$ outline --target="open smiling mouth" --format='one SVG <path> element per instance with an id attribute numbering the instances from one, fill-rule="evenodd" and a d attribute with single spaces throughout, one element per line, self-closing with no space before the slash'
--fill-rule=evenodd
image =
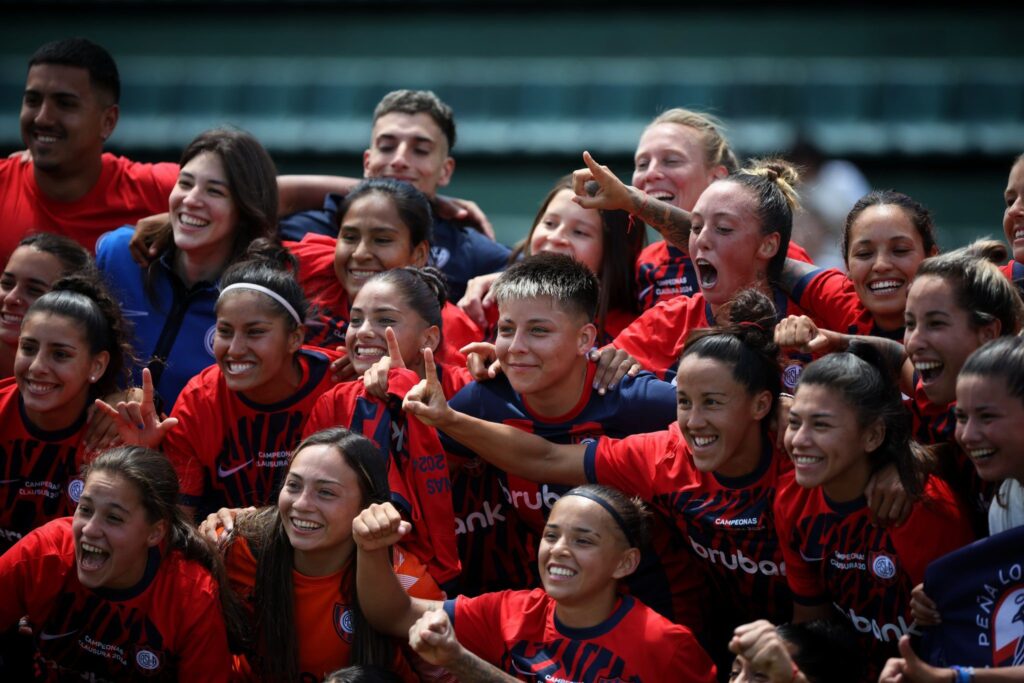
<path id="1" fill-rule="evenodd" d="M 718 273 L 717 268 L 707 261 L 703 259 L 697 259 L 695 262 L 698 272 L 698 276 L 701 288 L 711 288 L 717 283 L 718 277 Z"/>

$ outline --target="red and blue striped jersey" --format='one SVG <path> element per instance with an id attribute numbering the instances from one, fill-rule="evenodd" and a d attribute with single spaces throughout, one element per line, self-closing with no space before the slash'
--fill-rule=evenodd
<path id="1" fill-rule="evenodd" d="M 866 499 L 862 497 L 846 503 L 831 501 L 820 487 L 807 490 L 792 480 L 780 488 L 775 501 L 776 524 L 787 569 L 787 579 L 796 602 L 808 605 L 832 604 L 852 625 L 860 636 L 860 645 L 870 660 L 871 680 L 875 680 L 888 656 L 898 656 L 897 644 L 901 635 L 919 635 L 909 610 L 911 589 L 923 580 L 926 566 L 934 559 L 970 543 L 974 538 L 969 516 L 945 483 L 932 476 L 926 483 L 923 497 L 915 503 L 907 521 L 896 527 L 872 526 Z"/>
<path id="2" fill-rule="evenodd" d="M 506 591 L 470 598 L 463 596 L 445 602 L 444 608 L 463 647 L 520 680 L 589 683 L 684 681 L 691 683 L 712 683 L 715 679 L 715 667 L 690 630 L 669 621 L 630 596 L 622 596 L 611 615 L 601 623 L 585 628 L 568 627 L 557 618 L 555 601 L 540 588 L 529 591 Z"/>
<path id="3" fill-rule="evenodd" d="M 85 453 L 81 446 L 86 428 L 86 411 L 68 428 L 57 431 L 42 430 L 29 421 L 14 377 L 0 380 L 0 421 L 4 426 L 4 433 L 0 439 L 0 554 L 30 531 L 50 521 L 73 513 L 83 486 L 79 473 L 85 464 Z"/>
<path id="4" fill-rule="evenodd" d="M 639 434 L 619 440 L 604 437 L 588 443 L 584 464 L 588 481 L 615 487 L 630 495 L 639 495 L 672 521 L 707 572 L 714 589 L 713 603 L 720 619 L 734 625 L 762 617 L 780 623 L 790 619 L 791 599 L 785 577 L 786 568 L 776 534 L 776 523 L 773 507 L 777 489 L 792 478 L 792 467 L 788 457 L 773 450 L 771 441 L 765 440 L 763 455 L 757 469 L 748 475 L 734 479 L 699 471 L 677 424 L 673 423 L 668 430 L 649 434 Z"/>
<path id="5" fill-rule="evenodd" d="M 37 669 L 45 681 L 89 680 L 94 681 L 118 681 L 131 680 L 223 682 L 229 678 L 230 656 L 216 582 L 207 570 L 175 550 L 165 554 L 152 547 L 143 579 L 137 585 L 126 589 L 87 589 L 78 582 L 70 516 L 53 521 L 29 534 L 0 558 L 0 629 L 5 630 L 26 615 L 34 630 Z"/>
<path id="6" fill-rule="evenodd" d="M 337 353 L 322 349 L 303 347 L 296 356 L 303 373 L 299 388 L 291 397 L 274 404 L 258 404 L 229 389 L 218 365 L 210 366 L 192 379 L 181 393 L 171 414 L 180 421 L 165 437 L 162 448 L 178 473 L 183 504 L 196 507 L 203 515 L 220 507 L 261 506 L 275 502 L 292 450 L 300 443 L 303 428 L 316 400 L 334 384 L 329 371 L 330 362 L 339 357 Z"/>

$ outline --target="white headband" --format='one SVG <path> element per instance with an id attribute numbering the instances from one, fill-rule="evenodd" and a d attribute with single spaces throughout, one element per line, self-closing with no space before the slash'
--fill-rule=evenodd
<path id="1" fill-rule="evenodd" d="M 232 290 L 241 289 L 250 290 L 260 292 L 270 297 L 283 306 L 286 310 L 299 325 L 303 324 L 302 320 L 293 306 L 279 294 L 268 288 L 261 285 L 242 282 L 229 285 L 221 291 L 218 300 L 226 293 Z"/>

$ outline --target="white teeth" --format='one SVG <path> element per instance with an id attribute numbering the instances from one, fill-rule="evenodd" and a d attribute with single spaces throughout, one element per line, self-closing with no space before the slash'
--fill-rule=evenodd
<path id="1" fill-rule="evenodd" d="M 915 369 L 919 371 L 925 371 L 934 369 L 942 367 L 942 363 L 935 361 L 928 361 L 924 362 L 915 362 L 914 365 Z"/>
<path id="2" fill-rule="evenodd" d="M 211 222 L 184 213 L 179 215 L 179 220 L 185 225 L 193 227 L 206 227 Z"/>
<path id="3" fill-rule="evenodd" d="M 28 389 L 33 393 L 46 393 L 54 389 L 57 385 L 46 383 L 41 383 L 29 381 L 27 384 Z"/>
<path id="4" fill-rule="evenodd" d="M 663 201 L 670 201 L 674 199 L 675 195 L 671 193 L 660 191 L 656 191 L 647 193 L 651 197 Z"/>
<path id="5" fill-rule="evenodd" d="M 1024 239 L 1024 227 L 1019 227 L 1015 229 L 1014 236 L 1014 240 Z"/>
<path id="6" fill-rule="evenodd" d="M 349 269 L 348 271 L 350 275 L 357 278 L 364 279 L 371 277 L 379 271 L 365 270 L 361 270 Z"/>
<path id="7" fill-rule="evenodd" d="M 702 437 L 698 436 L 694 436 L 693 439 L 695 445 L 699 447 L 705 447 L 718 440 L 718 436 L 706 436 Z"/>
<path id="8" fill-rule="evenodd" d="M 294 527 L 303 530 L 310 530 L 308 531 L 316 530 L 324 526 L 322 524 L 292 518 L 291 521 Z"/>
<path id="9" fill-rule="evenodd" d="M 794 462 L 797 464 L 807 465 L 810 464 L 815 464 L 823 460 L 823 458 L 810 456 L 794 456 Z"/>
<path id="10" fill-rule="evenodd" d="M 81 544 L 81 548 L 83 551 L 98 554 L 106 554 L 106 551 L 98 547 L 83 541 Z"/>
<path id="11" fill-rule="evenodd" d="M 227 365 L 229 373 L 233 374 L 237 374 L 245 372 L 255 367 L 255 363 L 249 362 L 228 362 Z"/>
<path id="12" fill-rule="evenodd" d="M 990 448 L 988 449 L 972 449 L 968 451 L 968 455 L 973 459 L 981 459 L 989 457 L 995 453 L 997 449 Z"/>
<path id="13" fill-rule="evenodd" d="M 557 576 L 570 577 L 575 576 L 576 572 L 570 569 L 562 567 L 550 567 L 548 571 L 550 575 Z"/>
<path id="14" fill-rule="evenodd" d="M 381 357 L 386 354 L 386 350 L 378 347 L 370 347 L 356 346 L 355 351 L 356 355 L 363 356 Z"/>
<path id="15" fill-rule="evenodd" d="M 20 324 L 24 316 L 14 314 L 6 313 L 0 313 L 0 320 L 6 323 L 15 324 Z"/>
<path id="16" fill-rule="evenodd" d="M 871 283 L 868 286 L 871 291 L 876 292 L 891 291 L 897 289 L 903 285 L 902 281 L 896 280 L 884 280 Z"/>
<path id="17" fill-rule="evenodd" d="M 56 142 L 58 138 L 54 136 L 38 135 L 36 139 L 40 142 L 48 144 Z"/>

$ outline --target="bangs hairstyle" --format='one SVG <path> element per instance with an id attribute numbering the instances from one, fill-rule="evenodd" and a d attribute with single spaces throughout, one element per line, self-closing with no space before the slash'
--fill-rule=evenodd
<path id="1" fill-rule="evenodd" d="M 1020 331 L 1021 322 L 1024 317 L 1024 304 L 1014 285 L 1002 273 L 996 265 L 1005 261 L 1008 255 L 1007 247 L 1001 242 L 986 239 L 976 241 L 968 246 L 922 260 L 914 279 L 926 276 L 935 276 L 948 282 L 953 290 L 954 304 L 968 313 L 971 326 L 976 329 L 999 320 L 1001 336 L 1014 335 Z"/>
<path id="2" fill-rule="evenodd" d="M 597 311 L 600 286 L 595 275 L 586 266 L 566 254 L 542 253 L 525 258 L 512 265 L 499 276 L 492 287 L 493 296 L 499 304 L 510 301 L 549 297 L 558 308 L 588 323 L 594 321 Z"/>
<path id="3" fill-rule="evenodd" d="M 753 288 L 739 291 L 726 305 L 720 315 L 726 322 L 716 327 L 695 330 L 688 335 L 680 360 L 692 355 L 719 361 L 731 367 L 733 379 L 747 390 L 748 394 L 752 396 L 762 391 L 768 391 L 771 396 L 771 409 L 762 422 L 765 431 L 775 411 L 781 387 L 781 370 L 779 362 L 779 348 L 774 341 L 774 332 L 777 316 L 775 307 L 769 298 Z"/>
<path id="4" fill-rule="evenodd" d="M 423 113 L 428 114 L 445 136 L 449 152 L 456 144 L 456 128 L 453 111 L 450 106 L 443 102 L 433 91 L 401 89 L 386 94 L 375 108 L 373 116 L 374 123 L 383 116 L 392 113 L 400 113 L 412 115 Z"/>
<path id="5" fill-rule="evenodd" d="M 799 180 L 799 175 L 796 169 L 786 161 L 777 158 L 753 160 L 749 166 L 729 176 L 726 180 L 739 184 L 749 189 L 755 198 L 757 215 L 761 223 L 762 235 L 769 235 L 777 232 L 780 236 L 778 250 L 768 263 L 768 278 L 774 282 L 778 281 L 785 261 L 792 233 L 793 215 L 800 206 L 795 186 Z"/>
<path id="6" fill-rule="evenodd" d="M 395 208 L 401 220 L 410 233 L 410 245 L 414 247 L 425 241 L 430 242 L 433 238 L 433 216 L 429 201 L 425 195 L 408 183 L 386 178 L 370 178 L 359 182 L 345 197 L 337 213 L 339 231 L 354 202 L 361 198 L 371 194 L 378 194 L 389 200 Z"/>
<path id="7" fill-rule="evenodd" d="M 233 262 L 241 256 L 252 242 L 259 238 L 275 238 L 277 234 L 278 208 L 277 172 L 271 157 L 259 141 L 249 133 L 238 129 L 220 128 L 201 133 L 186 147 L 179 162 L 181 167 L 202 153 L 212 153 L 219 159 L 223 168 L 231 199 L 237 214 L 232 252 L 228 262 Z"/>
<path id="8" fill-rule="evenodd" d="M 261 681 L 300 681 L 296 635 L 293 582 L 294 566 L 294 551 L 289 541 L 277 506 L 273 505 L 247 517 L 239 517 L 236 532 L 246 539 L 257 562 L 255 592 L 255 667 Z M 361 510 L 373 503 L 384 503 L 390 499 L 386 457 L 372 441 L 363 435 L 341 427 L 335 427 L 316 432 L 304 439 L 292 453 L 289 469 L 296 456 L 309 446 L 322 445 L 331 447 L 356 474 L 361 496 Z M 357 594 L 353 591 L 350 609 L 353 619 L 352 664 L 368 664 L 388 667 L 392 664 L 394 651 L 390 640 L 373 630 L 362 615 Z M 357 558 L 354 550 L 353 555 L 340 581 L 340 586 L 354 585 Z"/>
<path id="9" fill-rule="evenodd" d="M 602 261 L 598 275 L 600 286 L 597 312 L 594 318 L 598 328 L 598 339 L 603 338 L 608 312 L 618 310 L 636 313 L 638 309 L 635 272 L 636 260 L 645 243 L 646 231 L 642 229 L 631 229 L 629 212 L 616 210 L 610 211 L 598 210 L 602 233 Z M 534 219 L 528 234 L 510 253 L 509 264 L 514 264 L 527 254 L 536 228 L 542 221 L 550 203 L 559 192 L 573 189 L 571 174 L 559 179 L 543 200 Z M 597 191 L 597 183 L 587 183 L 587 191 L 592 197 Z"/>
<path id="10" fill-rule="evenodd" d="M 885 432 L 882 444 L 869 455 L 872 473 L 889 463 L 895 464 L 904 489 L 913 496 L 919 496 L 923 490 L 924 475 L 922 464 L 929 459 L 922 449 L 911 438 L 912 428 L 911 415 L 904 405 L 896 377 L 892 374 L 881 352 L 869 343 L 852 341 L 847 352 L 831 353 L 809 364 L 804 370 L 797 384 L 796 391 L 807 385 L 819 386 L 840 394 L 848 407 L 856 412 L 858 424 L 863 430 L 881 419 Z"/>

